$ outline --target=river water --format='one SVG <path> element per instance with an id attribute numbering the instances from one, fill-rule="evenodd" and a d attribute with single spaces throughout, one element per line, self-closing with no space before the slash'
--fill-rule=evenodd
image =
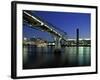
<path id="1" fill-rule="evenodd" d="M 61 48 L 61 51 L 57 50 L 56 51 L 54 46 L 41 47 L 37 47 L 32 45 L 24 45 L 23 48 L 23 69 L 29 69 L 44 68 L 49 68 L 64 67 L 73 67 L 86 66 L 90 66 L 91 64 L 91 47 L 78 47 L 80 48 L 74 47 L 69 47 L 65 46 Z"/>

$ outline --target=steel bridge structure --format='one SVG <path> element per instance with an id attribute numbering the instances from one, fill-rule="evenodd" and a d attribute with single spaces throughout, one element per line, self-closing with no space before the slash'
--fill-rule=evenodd
<path id="1" fill-rule="evenodd" d="M 67 37 L 68 39 L 67 35 L 68 34 L 59 28 L 55 26 L 43 19 L 38 16 L 34 13 L 33 13 L 30 11 L 28 11 L 24 10 L 23 13 L 23 23 L 27 23 L 31 28 L 35 28 L 42 31 L 47 32 L 53 36 L 54 36 L 55 44 L 55 48 L 61 48 L 61 41 L 65 42 L 66 44 L 67 40 Z"/>

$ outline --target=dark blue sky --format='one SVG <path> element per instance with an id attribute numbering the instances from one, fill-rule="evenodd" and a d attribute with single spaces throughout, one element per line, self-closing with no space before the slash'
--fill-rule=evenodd
<path id="1" fill-rule="evenodd" d="M 36 15 L 48 22 L 63 30 L 63 31 L 67 33 L 69 38 L 76 38 L 76 29 L 79 28 L 80 36 L 80 38 L 90 38 L 90 30 L 91 30 L 90 28 L 91 24 L 90 26 L 91 15 L 87 13 L 76 13 L 62 12 L 55 12 L 41 11 L 36 11 L 34 12 L 35 14 Z M 29 37 L 29 38 L 34 36 L 37 37 L 41 37 L 47 40 L 50 40 L 52 36 L 51 37 L 48 33 L 39 31 L 34 29 L 30 28 L 29 27 L 24 25 L 23 30 L 24 37 Z"/>

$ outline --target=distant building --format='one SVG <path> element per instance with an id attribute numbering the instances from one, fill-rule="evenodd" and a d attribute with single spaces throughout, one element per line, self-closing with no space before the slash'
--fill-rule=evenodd
<path id="1" fill-rule="evenodd" d="M 28 45 L 26 44 L 32 45 L 36 45 L 38 47 L 42 47 L 47 46 L 47 41 L 44 40 L 40 38 L 34 38 L 26 39 L 25 37 L 24 42 L 24 44 Z"/>
<path id="2" fill-rule="evenodd" d="M 79 39 L 79 45 L 84 46 L 90 46 L 91 44 L 91 40 L 89 39 Z M 68 45 L 76 45 L 76 39 L 67 39 L 69 40 L 65 43 Z"/>
<path id="3" fill-rule="evenodd" d="M 24 37 L 24 41 L 27 41 L 27 39 L 28 38 Z"/>

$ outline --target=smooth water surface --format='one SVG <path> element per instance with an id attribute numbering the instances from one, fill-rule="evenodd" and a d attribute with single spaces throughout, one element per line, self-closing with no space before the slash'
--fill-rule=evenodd
<path id="1" fill-rule="evenodd" d="M 61 51 L 57 50 L 56 50 L 54 46 L 40 47 L 38 47 L 34 45 L 24 45 L 23 50 L 23 69 L 29 69 L 44 68 L 49 68 L 64 67 L 71 67 L 86 66 L 90 66 L 91 64 L 91 47 L 78 47 L 80 48 L 74 47 L 69 47 L 65 46 L 61 48 Z"/>

